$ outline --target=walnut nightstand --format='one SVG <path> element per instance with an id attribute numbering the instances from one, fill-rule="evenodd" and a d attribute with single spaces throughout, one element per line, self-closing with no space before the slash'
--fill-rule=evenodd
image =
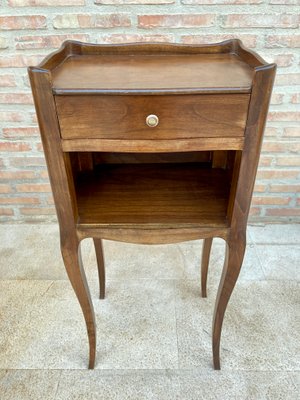
<path id="1" fill-rule="evenodd" d="M 216 301 L 212 332 L 214 368 L 220 369 L 219 349 L 223 317 L 242 264 L 246 243 L 246 227 L 269 102 L 276 68 L 276 64 L 268 64 L 255 53 L 244 48 L 239 40 L 231 40 L 212 45 L 145 44 L 95 45 L 67 40 L 57 52 L 50 54 L 39 66 L 28 68 L 60 228 L 61 250 L 67 273 L 82 308 L 87 327 L 90 348 L 89 368 L 95 367 L 96 329 L 93 307 L 80 256 L 80 241 L 88 237 L 93 238 L 97 257 L 101 299 L 105 294 L 105 275 L 101 239 L 148 244 L 177 242 L 204 238 L 201 271 L 202 296 L 206 298 L 206 281 L 212 237 L 222 237 L 226 242 L 226 258 Z"/>

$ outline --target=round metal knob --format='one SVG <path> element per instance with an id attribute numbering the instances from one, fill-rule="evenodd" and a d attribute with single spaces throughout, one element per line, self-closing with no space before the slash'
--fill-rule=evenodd
<path id="1" fill-rule="evenodd" d="M 159 122 L 159 119 L 156 115 L 152 114 L 151 114 L 146 117 L 146 124 L 150 127 L 155 127 L 157 126 Z"/>

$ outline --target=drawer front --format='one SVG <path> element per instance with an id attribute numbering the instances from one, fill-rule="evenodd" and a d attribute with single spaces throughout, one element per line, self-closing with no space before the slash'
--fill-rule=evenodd
<path id="1" fill-rule="evenodd" d="M 212 137 L 229 137 L 244 136 L 250 94 L 227 94 L 225 95 L 170 95 L 166 96 L 106 95 L 86 95 L 56 96 L 56 103 L 62 138 L 67 139 L 91 138 L 108 139 L 166 139 Z M 147 126 L 147 120 L 149 124 L 157 122 L 157 126 Z M 158 119 L 152 118 L 146 118 L 150 115 L 154 115 Z"/>

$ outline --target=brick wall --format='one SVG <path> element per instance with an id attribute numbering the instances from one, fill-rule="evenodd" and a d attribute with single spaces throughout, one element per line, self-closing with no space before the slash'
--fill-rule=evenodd
<path id="1" fill-rule="evenodd" d="M 69 38 L 100 43 L 132 41 L 170 41 L 186 43 L 210 43 L 233 37 L 241 38 L 246 45 L 256 50 L 267 60 L 278 64 L 278 74 L 276 80 L 251 211 L 251 221 L 300 221 L 300 125 L 299 54 L 300 42 L 299 19 L 299 0 L 94 0 L 0 0 L 0 194 L 0 219 L 13 220 L 54 219 L 54 209 L 27 76 L 26 67 L 37 63 L 48 53 L 59 46 L 62 41 Z"/>

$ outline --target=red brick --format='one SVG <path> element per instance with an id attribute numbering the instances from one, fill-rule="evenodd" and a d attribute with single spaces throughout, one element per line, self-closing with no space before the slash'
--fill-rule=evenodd
<path id="1" fill-rule="evenodd" d="M 31 7 L 38 6 L 36 7 L 43 6 L 76 6 L 85 5 L 85 0 L 9 0 L 9 5 L 12 7 Z"/>
<path id="2" fill-rule="evenodd" d="M 31 29 L 46 29 L 46 17 L 41 15 L 25 15 L 23 16 L 0 16 L 0 25 L 2 30 L 10 30 Z"/>
<path id="3" fill-rule="evenodd" d="M 269 0 L 269 4 L 276 5 L 295 5 L 299 4 L 299 0 Z"/>
<path id="4" fill-rule="evenodd" d="M 278 136 L 278 132 L 279 132 L 277 128 L 273 127 L 267 126 L 264 133 L 264 136 L 271 137 Z"/>
<path id="5" fill-rule="evenodd" d="M 280 166 L 300 166 L 300 156 L 289 156 L 287 157 L 278 157 L 277 160 L 276 164 Z"/>
<path id="6" fill-rule="evenodd" d="M 262 210 L 258 207 L 251 207 L 249 212 L 249 216 L 256 216 L 260 215 L 261 211 Z"/>
<path id="7" fill-rule="evenodd" d="M 29 77 L 26 73 L 26 75 L 21 76 L 23 83 L 25 87 L 29 88 L 31 87 Z"/>
<path id="8" fill-rule="evenodd" d="M 231 39 L 236 38 L 236 34 L 214 34 L 216 35 L 208 34 L 199 34 L 195 35 L 183 35 L 181 38 L 182 42 L 186 44 L 206 44 L 217 43 L 222 41 Z M 239 37 L 247 47 L 254 48 L 256 47 L 257 41 L 257 37 L 256 35 L 246 34 L 240 34 Z"/>
<path id="9" fill-rule="evenodd" d="M 74 40 L 83 41 L 89 41 L 89 35 L 85 34 L 68 34 L 64 35 L 32 36 L 34 35 L 26 36 L 20 36 L 15 39 L 16 43 L 16 49 L 19 50 L 28 49 L 32 49 L 47 48 L 47 49 L 60 47 L 63 41 L 70 39 Z"/>
<path id="10" fill-rule="evenodd" d="M 36 127 L 23 127 L 21 128 L 3 128 L 3 136 L 7 138 L 27 137 L 30 137 L 39 136 L 39 129 Z"/>
<path id="11" fill-rule="evenodd" d="M 0 49 L 5 49 L 9 47 L 8 43 L 8 39 L 4 37 L 0 37 Z"/>
<path id="12" fill-rule="evenodd" d="M 298 16 L 294 14 L 262 14 L 231 14 L 224 17 L 224 22 L 222 26 L 226 28 L 268 28 L 276 26 L 276 28 L 298 28 L 299 24 Z"/>
<path id="13" fill-rule="evenodd" d="M 29 113 L 31 120 L 31 122 L 37 124 L 38 122 L 37 118 L 36 113 L 32 112 L 34 113 Z"/>
<path id="14" fill-rule="evenodd" d="M 145 28 L 149 29 L 158 27 L 173 28 L 179 28 L 186 27 L 184 28 L 193 27 L 209 27 L 214 25 L 216 16 L 212 14 L 173 14 L 169 15 L 142 15 L 138 16 L 138 28 Z"/>
<path id="15" fill-rule="evenodd" d="M 47 202 L 47 204 L 52 205 L 54 205 L 54 200 L 52 195 L 51 195 L 49 196 L 48 196 L 46 200 Z"/>
<path id="16" fill-rule="evenodd" d="M 5 180 L 10 180 L 27 179 L 31 179 L 35 178 L 35 172 L 33 171 L 0 171 L 0 179 Z"/>
<path id="17" fill-rule="evenodd" d="M 300 137 L 300 126 L 298 127 L 290 127 L 284 128 L 284 135 L 282 136 L 295 137 Z"/>
<path id="18" fill-rule="evenodd" d="M 252 203 L 254 205 L 286 205 L 290 203 L 291 197 L 274 197 L 262 196 L 255 196 L 254 198 L 253 196 Z"/>
<path id="19" fill-rule="evenodd" d="M 55 209 L 54 207 L 48 208 L 41 207 L 37 208 L 33 208 L 23 207 L 25 208 L 21 208 L 20 211 L 22 215 L 54 215 L 55 213 Z"/>
<path id="20" fill-rule="evenodd" d="M 268 116 L 268 120 L 271 121 L 288 121 L 286 122 L 295 121 L 300 121 L 300 113 L 298 112 L 287 112 L 289 111 L 284 112 L 276 111 L 272 111 L 274 112 L 269 112 Z"/>
<path id="21" fill-rule="evenodd" d="M 278 179 L 297 179 L 299 175 L 299 172 L 294 170 L 277 170 L 271 169 L 273 170 L 259 170 L 257 173 L 257 179 L 271 179 L 269 180 Z"/>
<path id="22" fill-rule="evenodd" d="M 151 4 L 155 5 L 164 4 L 171 4 L 175 3 L 175 0 L 95 0 L 94 2 L 95 4 L 112 5 L 116 5 L 116 6 L 128 4 Z"/>
<path id="23" fill-rule="evenodd" d="M 269 141 L 265 141 L 263 144 L 262 149 L 263 152 L 280 152 L 278 153 L 290 151 L 291 152 L 296 152 L 300 151 L 300 142 L 282 141 L 277 141 L 273 142 Z"/>
<path id="24" fill-rule="evenodd" d="M 0 87 L 15 87 L 16 85 L 15 79 L 13 75 L 8 75 L 9 74 L 5 75 L 0 75 Z"/>
<path id="25" fill-rule="evenodd" d="M 7 104 L 33 104 L 33 100 L 32 95 L 31 93 L 0 93 L 0 103 Z"/>
<path id="26" fill-rule="evenodd" d="M 214 5 L 218 4 L 222 5 L 223 4 L 228 5 L 232 4 L 236 5 L 243 4 L 260 4 L 264 1 L 262 0 L 181 0 L 181 3 L 189 5 Z"/>
<path id="27" fill-rule="evenodd" d="M 38 198 L 32 197 L 8 197 L 6 198 L 0 198 L 0 204 L 4 205 L 5 204 L 9 205 L 16 204 L 40 204 L 40 200 Z"/>
<path id="28" fill-rule="evenodd" d="M 142 42 L 172 42 L 174 39 L 172 35 L 167 35 L 155 34 L 151 35 L 135 34 L 112 34 L 110 35 L 106 35 L 101 38 L 101 42 L 107 43 L 111 43 Z"/>
<path id="29" fill-rule="evenodd" d="M 44 152 L 42 143 L 37 143 L 36 146 L 37 151 Z"/>
<path id="30" fill-rule="evenodd" d="M 49 179 L 48 171 L 46 170 L 44 170 L 40 172 L 40 177 L 43 179 Z"/>
<path id="31" fill-rule="evenodd" d="M 290 48 L 295 48 L 300 47 L 300 34 L 292 34 L 290 35 L 270 35 L 266 37 L 266 47 L 269 48 L 285 48 L 283 49 Z"/>
<path id="32" fill-rule="evenodd" d="M 0 111 L 0 121 L 5 122 L 21 122 L 25 120 L 25 114 L 20 112 L 6 111 Z"/>
<path id="33" fill-rule="evenodd" d="M 300 185 L 282 184 L 271 184 L 270 187 L 270 192 L 279 193 L 283 192 L 284 193 L 295 193 L 300 192 Z"/>
<path id="34" fill-rule="evenodd" d="M 266 185 L 258 184 L 256 183 L 254 188 L 254 192 L 259 192 L 261 193 L 266 191 L 267 187 Z"/>
<path id="35" fill-rule="evenodd" d="M 29 156 L 31 157 L 22 157 L 10 158 L 10 165 L 14 167 L 20 168 L 27 167 L 34 167 L 45 166 L 45 159 L 41 157 L 33 157 Z"/>
<path id="36" fill-rule="evenodd" d="M 0 215 L 3 216 L 10 216 L 14 215 L 14 210 L 11 208 L 0 208 Z"/>
<path id="37" fill-rule="evenodd" d="M 19 192 L 29 193 L 42 192 L 51 192 L 50 184 L 20 184 L 16 185 L 16 190 Z"/>
<path id="38" fill-rule="evenodd" d="M 0 193 L 4 194 L 5 193 L 11 193 L 12 191 L 11 186 L 6 184 L 0 184 Z"/>
<path id="39" fill-rule="evenodd" d="M 300 83 L 300 73 L 291 73 L 289 74 L 278 74 L 275 79 L 275 83 L 277 86 L 280 85 L 299 85 Z"/>
<path id="40" fill-rule="evenodd" d="M 273 158 L 274 157 L 266 156 L 262 155 L 260 158 L 259 163 L 259 165 L 260 167 L 265 166 L 263 167 L 267 166 L 270 166 L 272 162 Z"/>
<path id="41" fill-rule="evenodd" d="M 295 94 L 291 95 L 290 102 L 293 104 L 299 104 L 300 102 L 300 93 L 293 93 Z"/>
<path id="42" fill-rule="evenodd" d="M 54 28 L 59 29 L 88 28 L 102 28 L 125 27 L 131 27 L 131 21 L 129 15 L 125 14 L 65 14 L 63 15 L 58 15 L 54 18 L 53 23 Z"/>
<path id="43" fill-rule="evenodd" d="M 300 208 L 294 208 L 296 209 L 290 208 L 280 208 L 276 207 L 276 208 L 267 209 L 266 212 L 266 216 L 275 216 L 280 217 L 280 216 L 284 217 L 288 216 L 292 217 L 296 216 L 300 216 Z"/>
<path id="44" fill-rule="evenodd" d="M 271 99 L 271 104 L 278 105 L 278 104 L 282 104 L 283 100 L 283 97 L 284 95 L 280 93 L 273 93 Z"/>
<path id="45" fill-rule="evenodd" d="M 0 57 L 0 67 L 7 68 L 20 68 L 27 67 L 30 65 L 36 65 L 40 63 L 45 56 L 46 55 L 34 55 L 30 56 L 24 55 L 15 55 L 11 56 L 5 55 L 7 56 Z"/>
<path id="46" fill-rule="evenodd" d="M 273 62 L 275 62 L 276 63 L 278 67 L 287 67 L 292 65 L 294 60 L 294 55 L 292 54 L 279 54 L 274 56 L 273 57 Z"/>
<path id="47" fill-rule="evenodd" d="M 181 41 L 185 43 L 214 43 L 238 36 L 247 46 L 264 48 L 264 39 L 269 49 L 265 51 L 268 62 L 277 62 L 279 67 L 278 86 L 272 97 L 272 103 L 279 107 L 272 107 L 266 134 L 267 143 L 260 161 L 260 169 L 258 175 L 262 180 L 257 183 L 254 190 L 256 194 L 251 213 L 255 220 L 288 219 L 291 215 L 265 216 L 266 209 L 271 210 L 280 207 L 284 214 L 295 202 L 300 191 L 298 167 L 300 163 L 300 158 L 295 152 L 300 149 L 295 140 L 300 137 L 300 126 L 298 129 L 299 113 L 297 107 L 299 103 L 299 94 L 295 86 L 300 75 L 297 70 L 299 60 L 292 49 L 300 46 L 300 36 L 295 29 L 288 31 L 281 28 L 276 30 L 277 26 L 282 27 L 287 23 L 294 23 L 296 15 L 294 8 L 283 7 L 296 0 L 268 0 L 263 4 L 280 2 L 284 6 L 275 8 L 267 15 L 251 17 L 247 24 L 260 24 L 263 18 L 268 23 L 275 20 L 280 24 L 271 25 L 260 38 L 258 29 L 224 29 L 224 34 L 219 30 L 206 29 L 211 33 L 204 35 L 204 29 L 197 29 L 199 22 L 191 24 L 185 19 L 189 16 L 194 19 L 202 13 L 213 16 L 210 24 L 227 19 L 233 10 L 234 14 L 260 12 L 261 7 L 231 6 L 227 4 L 259 4 L 263 0 L 183 0 L 175 2 L 174 0 L 96 0 L 90 3 L 90 8 L 68 8 L 71 14 L 67 14 L 67 7 L 51 11 L 49 18 L 45 10 L 35 8 L 36 14 L 44 14 L 52 24 L 53 17 L 57 27 L 64 25 L 66 30 L 48 32 L 30 29 L 2 35 L 9 50 L 1 55 L 0 64 L 4 69 L 0 70 L 0 88 L 19 86 L 18 90 L 2 89 L 0 96 L 6 106 L 0 111 L 1 131 L 2 137 L 14 139 L 11 144 L 4 141 L 4 146 L 10 146 L 10 153 L 4 150 L 3 160 L 0 159 L 0 179 L 6 179 L 7 185 L 2 185 L 2 190 L 7 192 L 8 198 L 0 200 L 0 207 L 17 210 L 21 207 L 23 211 L 16 211 L 16 217 L 6 216 L 7 219 L 19 218 L 20 212 L 23 219 L 34 219 L 35 215 L 43 215 L 43 209 L 54 215 L 53 201 L 48 183 L 48 177 L 43 156 L 39 137 L 33 107 L 20 105 L 32 104 L 25 98 L 20 97 L 19 91 L 26 96 L 30 92 L 26 71 L 27 65 L 37 65 L 50 49 L 59 47 L 61 42 L 69 38 L 85 41 L 89 41 L 91 28 L 96 28 L 99 22 L 116 29 L 97 31 L 96 41 L 100 43 Z M 98 7 L 99 15 L 95 11 L 95 6 L 92 14 L 88 14 L 92 3 L 104 4 L 109 3 L 117 9 L 126 11 L 125 17 L 131 22 L 136 12 L 140 14 L 163 14 L 155 26 L 162 29 L 138 29 L 134 25 L 130 31 L 122 29 L 123 25 L 115 25 L 106 21 L 111 12 L 103 11 L 106 7 Z M 29 18 L 32 10 L 21 7 L 46 6 L 49 12 L 50 6 L 78 4 L 81 0 L 8 0 L 4 2 L 0 0 L 0 4 L 4 4 L 20 8 L 6 13 L 22 17 L 21 11 Z M 133 7 L 126 8 L 126 4 L 153 4 L 176 3 L 175 14 L 168 15 L 170 8 L 161 6 L 156 11 L 154 7 Z M 33 152 L 24 153 L 24 148 L 18 155 L 11 152 L 18 152 L 21 143 L 32 148 Z M 208 7 L 184 7 L 179 4 L 208 5 Z M 21 193 L 22 185 L 30 185 L 30 190 Z M 224 4 L 217 13 L 215 4 Z M 284 12 L 288 13 L 291 20 L 285 21 Z M 33 187 L 43 183 L 47 189 Z M 14 46 L 19 50 L 19 54 L 14 54 Z M 279 85 L 289 85 L 288 91 L 285 87 Z M 24 68 L 17 72 L 14 68 Z M 182 11 L 189 14 L 178 14 Z M 37 35 L 38 31 L 44 35 Z M 24 181 L 15 182 L 19 179 Z"/>
<path id="48" fill-rule="evenodd" d="M 0 151 L 7 152 L 20 152 L 32 150 L 29 144 L 20 142 L 19 143 L 5 142 L 0 142 Z"/>

